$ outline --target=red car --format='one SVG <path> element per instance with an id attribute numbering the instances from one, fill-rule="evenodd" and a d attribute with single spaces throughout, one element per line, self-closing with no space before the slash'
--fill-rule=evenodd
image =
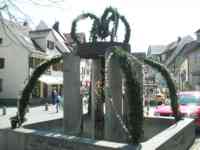
<path id="1" fill-rule="evenodd" d="M 189 91 L 185 92 L 180 92 L 177 94 L 179 99 L 178 100 L 179 106 L 179 110 L 184 117 L 190 117 L 195 119 L 195 125 L 200 128 L 200 92 L 198 91 Z M 164 104 L 159 106 L 155 109 L 154 114 L 156 116 L 172 116 L 173 114 L 170 105 L 164 105 Z"/>

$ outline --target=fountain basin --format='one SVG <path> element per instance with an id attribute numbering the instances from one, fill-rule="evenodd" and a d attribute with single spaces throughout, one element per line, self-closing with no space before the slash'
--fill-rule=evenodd
<path id="1" fill-rule="evenodd" d="M 182 120 L 175 124 L 173 118 L 152 117 L 150 118 L 145 118 L 144 125 L 144 137 L 139 145 L 135 145 L 119 142 L 101 140 L 97 140 L 89 138 L 85 138 L 83 134 L 79 137 L 75 136 L 71 136 L 63 134 L 62 124 L 63 120 L 61 118 L 59 119 L 34 123 L 26 125 L 22 128 L 19 128 L 14 130 L 8 129 L 3 132 L 5 141 L 4 146 L 4 150 L 46 150 L 44 149 L 53 150 L 114 150 L 135 150 L 139 149 L 146 150 L 187 150 L 193 142 L 195 138 L 195 128 L 193 123 L 193 119 L 186 118 Z"/>

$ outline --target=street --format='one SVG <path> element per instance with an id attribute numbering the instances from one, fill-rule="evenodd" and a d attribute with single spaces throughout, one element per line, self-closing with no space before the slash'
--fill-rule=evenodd
<path id="1" fill-rule="evenodd" d="M 200 150 L 200 133 L 197 133 L 196 138 L 193 144 L 190 148 L 189 150 Z"/>

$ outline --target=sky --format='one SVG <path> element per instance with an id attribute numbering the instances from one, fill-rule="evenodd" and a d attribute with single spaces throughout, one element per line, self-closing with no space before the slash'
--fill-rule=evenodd
<path id="1" fill-rule="evenodd" d="M 71 22 L 80 14 L 84 12 L 90 12 L 95 14 L 100 17 L 105 8 L 111 6 L 117 8 L 121 15 L 124 15 L 127 19 L 131 27 L 131 39 L 130 41 L 132 52 L 138 52 L 147 51 L 149 45 L 164 45 L 168 44 L 173 41 L 177 40 L 178 36 L 182 37 L 188 35 L 188 34 L 194 36 L 194 32 L 200 28 L 200 0 L 59 0 L 62 2 L 54 4 L 58 7 L 47 6 L 43 6 L 31 3 L 30 0 L 16 0 L 20 3 L 19 7 L 27 14 L 31 17 L 36 26 L 40 20 L 44 20 L 50 27 L 55 21 L 60 21 L 61 32 L 70 32 L 71 28 Z M 80 31 L 87 31 L 87 26 L 88 28 L 90 22 L 85 22 L 79 24 Z M 120 33 L 120 37 L 124 33 Z"/>

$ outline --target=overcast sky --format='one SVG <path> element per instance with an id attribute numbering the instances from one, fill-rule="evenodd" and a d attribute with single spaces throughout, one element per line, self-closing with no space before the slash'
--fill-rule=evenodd
<path id="1" fill-rule="evenodd" d="M 42 7 L 38 5 L 30 5 L 30 3 L 24 3 L 19 5 L 24 11 L 30 15 L 36 25 L 40 20 L 44 20 L 48 25 L 52 25 L 56 20 L 60 21 L 61 29 L 62 32 L 70 32 L 71 24 L 72 20 L 76 17 L 83 12 L 90 12 L 100 16 L 105 8 L 109 6 L 116 7 L 120 13 L 126 17 L 130 25 L 132 30 L 131 39 L 130 43 L 133 51 L 147 51 L 148 45 L 154 45 L 167 44 L 177 39 L 178 35 L 182 37 L 188 35 L 188 34 L 193 35 L 195 31 L 200 28 L 200 0 L 63 0 L 64 2 L 56 5 L 60 8 L 46 7 Z M 21 1 L 29 1 L 27 0 L 18 0 Z M 82 25 L 85 27 L 86 23 Z"/>

